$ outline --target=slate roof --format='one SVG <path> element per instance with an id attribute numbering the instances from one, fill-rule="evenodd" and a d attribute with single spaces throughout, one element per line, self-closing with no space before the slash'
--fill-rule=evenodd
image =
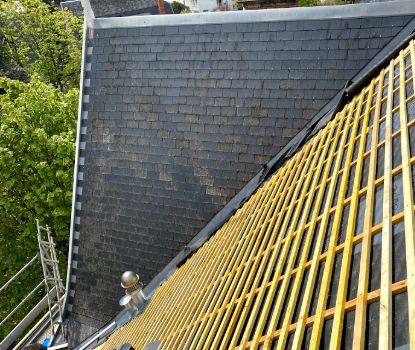
<path id="1" fill-rule="evenodd" d="M 156 292 L 141 314 L 114 332 L 98 349 L 113 350 L 127 342 L 135 349 L 151 348 L 158 349 L 207 349 L 226 348 L 249 349 L 351 348 L 360 344 L 368 349 L 391 345 L 395 348 L 409 348 L 415 338 L 415 236 L 415 96 L 414 79 L 415 45 L 413 40 L 386 62 L 378 74 L 368 78 L 365 85 L 349 96 L 336 115 L 269 178 L 204 245 L 193 254 Z"/>
<path id="2" fill-rule="evenodd" d="M 80 0 L 71 0 L 67 1 L 62 1 L 60 4 L 62 10 L 67 9 L 72 12 L 75 16 L 82 16 L 83 14 L 83 10 L 82 5 Z"/>
<path id="3" fill-rule="evenodd" d="M 88 0 L 91 7 L 96 18 L 105 17 L 118 17 L 138 15 L 144 13 L 158 14 L 158 9 L 157 4 L 155 0 L 116 0 L 118 1 L 110 0 Z M 171 9 L 170 5 L 165 9 Z M 172 13 L 171 11 L 166 13 Z"/>
<path id="4" fill-rule="evenodd" d="M 122 271 L 133 269 L 148 283 L 261 168 L 266 161 L 281 150 L 297 132 L 301 130 L 323 106 L 411 21 L 412 15 L 389 16 L 392 8 L 377 10 L 379 5 L 363 5 L 353 9 L 364 9 L 361 17 L 354 12 L 352 17 L 332 13 L 332 8 L 312 9 L 309 21 L 299 16 L 303 9 L 244 13 L 206 14 L 145 18 L 97 19 L 85 43 L 83 92 L 78 145 L 78 164 L 76 177 L 67 305 L 69 313 L 71 337 L 75 343 L 113 317 L 118 310 L 119 293 L 116 288 Z"/>

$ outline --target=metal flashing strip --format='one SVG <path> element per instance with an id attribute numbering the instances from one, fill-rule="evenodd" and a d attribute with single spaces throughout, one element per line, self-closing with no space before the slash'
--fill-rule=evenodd
<path id="1" fill-rule="evenodd" d="M 79 171 L 79 166 L 84 164 L 80 160 L 80 156 L 81 150 L 85 148 L 80 136 L 86 133 L 86 128 L 82 126 L 82 121 L 84 119 L 83 105 L 85 102 L 85 95 L 83 94 L 86 68 L 86 58 L 89 52 L 87 47 L 88 37 L 88 29 L 86 20 L 84 20 L 83 35 L 83 43 L 81 65 L 80 84 L 79 103 L 78 112 L 77 133 L 74 168 L 71 220 L 69 242 L 68 263 L 65 293 L 63 307 L 64 313 L 72 310 L 72 306 L 69 302 L 69 296 L 73 297 L 74 293 L 73 286 L 76 280 L 76 276 L 73 273 L 77 266 L 76 260 L 73 263 L 73 255 L 78 253 L 78 245 L 73 243 L 75 240 L 79 240 L 79 233 L 75 231 L 75 225 L 79 225 L 80 219 L 76 212 L 78 211 L 81 206 L 81 201 L 77 197 L 82 195 L 82 187 L 79 182 L 83 180 L 83 173 Z"/>
<path id="2" fill-rule="evenodd" d="M 143 27 L 185 25 L 214 24 L 246 23 L 261 22 L 314 20 L 331 19 L 359 18 L 406 15 L 415 13 L 415 1 L 411 0 L 403 0 L 401 1 L 393 1 L 378 3 L 368 3 L 348 5 L 327 6 L 263 10 L 249 11 L 213 12 L 186 14 L 147 16 L 114 17 L 106 18 L 96 18 L 93 22 L 93 28 L 98 29 Z"/>
<path id="3" fill-rule="evenodd" d="M 95 17 L 94 12 L 91 5 L 89 0 L 81 0 L 81 3 L 83 8 L 85 23 L 89 28 L 93 28 L 94 21 Z"/>

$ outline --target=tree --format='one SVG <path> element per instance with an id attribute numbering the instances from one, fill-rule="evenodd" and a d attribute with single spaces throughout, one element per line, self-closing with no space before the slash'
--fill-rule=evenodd
<path id="1" fill-rule="evenodd" d="M 320 0 L 299 0 L 299 6 L 304 7 L 317 6 L 321 5 L 321 4 Z"/>
<path id="2" fill-rule="evenodd" d="M 299 0 L 299 6 L 305 7 L 316 6 L 323 6 L 340 5 L 348 3 L 350 3 L 350 1 L 342 0 Z M 351 2 L 355 3 L 355 0 L 351 0 Z"/>
<path id="3" fill-rule="evenodd" d="M 232 3 L 233 9 L 238 10 L 243 10 L 243 5 L 238 2 L 238 0 L 233 0 Z"/>
<path id="4" fill-rule="evenodd" d="M 37 245 L 35 219 L 39 219 L 42 225 L 47 224 L 53 228 L 59 258 L 64 268 L 67 254 L 71 207 L 73 166 L 75 153 L 76 119 L 78 103 L 78 89 L 73 89 L 64 93 L 45 83 L 33 81 L 28 84 L 0 77 L 0 136 L 0 286 L 7 280 L 37 252 Z M 41 280 L 41 270 L 39 266 L 22 282 L 21 288 L 10 287 L 7 296 L 0 294 L 0 320 Z M 0 339 L 10 331 L 13 321 L 0 329 Z M 35 297 L 26 307 L 30 308 L 37 301 Z M 62 270 L 62 277 L 66 276 Z"/>
<path id="5" fill-rule="evenodd" d="M 75 16 L 68 10 L 62 11 L 46 4 L 40 0 L 7 0 L 0 3 L 0 43 L 3 47 L 3 54 L 17 69 L 25 71 L 28 77 L 32 77 L 51 84 L 62 91 L 67 91 L 72 88 L 78 86 L 82 43 L 81 39 L 82 31 L 82 19 Z"/>
<path id="6" fill-rule="evenodd" d="M 173 1 L 171 4 L 173 12 L 173 13 L 177 14 L 184 13 L 189 13 L 191 12 L 190 8 L 182 3 L 177 1 Z"/>

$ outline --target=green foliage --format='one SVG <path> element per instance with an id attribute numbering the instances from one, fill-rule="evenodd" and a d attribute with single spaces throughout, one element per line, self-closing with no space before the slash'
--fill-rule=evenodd
<path id="1" fill-rule="evenodd" d="M 177 14 L 184 13 L 191 13 L 191 9 L 182 3 L 177 1 L 173 1 L 171 4 L 173 12 L 173 13 Z"/>
<path id="2" fill-rule="evenodd" d="M 0 44 L 3 48 L 2 54 L 15 66 L 14 70 L 22 70 L 29 76 L 51 84 L 62 91 L 66 91 L 78 85 L 80 70 L 82 23 L 82 19 L 75 17 L 69 10 L 61 11 L 38 0 L 7 0 L 0 3 Z"/>
<path id="3" fill-rule="evenodd" d="M 238 2 L 238 0 L 233 0 L 232 3 L 233 9 L 238 10 L 243 10 L 243 5 Z"/>
<path id="4" fill-rule="evenodd" d="M 59 0 L 0 0 L 0 76 L 19 80 L 0 78 L 0 285 L 2 285 L 38 252 L 36 236 L 35 218 L 39 219 L 42 225 L 47 224 L 53 228 L 62 277 L 66 277 L 66 266 L 72 190 L 72 179 L 75 148 L 75 136 L 81 54 L 82 19 L 76 17 L 69 11 L 62 11 L 55 6 Z M 41 267 L 38 261 L 0 295 L 0 319 L 4 318 L 42 279 Z M 0 330 L 0 341 L 40 299 L 44 294 L 42 287 Z"/>
<path id="5" fill-rule="evenodd" d="M 299 6 L 305 7 L 316 6 L 317 6 L 321 5 L 320 0 L 299 0 Z"/>
<path id="6" fill-rule="evenodd" d="M 47 224 L 53 228 L 61 267 L 65 265 L 68 243 L 72 189 L 72 179 L 75 148 L 77 106 L 78 106 L 78 92 L 76 88 L 64 93 L 47 84 L 40 82 L 25 83 L 0 77 L 0 136 L 0 286 L 5 282 L 37 252 L 35 218 L 39 219 L 42 225 Z M 0 296 L 0 320 L 41 280 L 41 270 L 38 265 L 21 283 L 21 289 L 11 286 L 6 290 L 7 298 L 3 292 Z M 0 329 L 0 339 L 11 330 L 14 322 L 9 322 L 6 327 Z"/>
<path id="7" fill-rule="evenodd" d="M 305 7 L 316 6 L 325 6 L 340 5 L 348 3 L 352 3 L 355 1 L 353 0 L 299 0 L 299 6 Z"/>

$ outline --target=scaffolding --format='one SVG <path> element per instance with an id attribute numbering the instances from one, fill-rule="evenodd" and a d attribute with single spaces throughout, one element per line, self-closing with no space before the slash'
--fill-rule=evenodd
<path id="1" fill-rule="evenodd" d="M 0 350 L 9 349 L 12 345 L 40 315 L 47 305 L 49 310 L 41 319 L 41 324 L 38 322 L 14 348 L 19 348 L 26 342 L 33 338 L 33 334 L 46 327 L 49 322 L 51 327 L 52 339 L 56 336 L 63 319 L 63 303 L 65 290 L 59 272 L 57 255 L 56 257 L 55 244 L 51 234 L 51 230 L 49 226 L 44 227 L 40 226 L 39 221 L 36 219 L 37 231 L 37 236 L 39 248 L 39 252 L 35 255 L 14 275 L 2 286 L 0 286 L 0 293 L 3 292 L 21 276 L 21 274 L 38 261 L 42 264 L 43 278 L 13 309 L 4 319 L 0 320 L 0 326 L 1 326 L 12 320 L 12 316 L 30 299 L 34 297 L 36 292 L 45 285 L 45 295 L 0 343 Z"/>
<path id="2" fill-rule="evenodd" d="M 58 265 L 58 260 L 56 256 L 55 245 L 51 234 L 51 230 L 49 226 L 43 227 L 39 225 L 39 220 L 36 220 L 37 228 L 37 235 L 39 247 L 39 251 L 42 267 L 47 298 L 49 311 L 52 334 L 55 335 L 62 324 L 63 320 L 63 300 L 62 296 L 64 295 L 65 291 L 62 280 L 60 277 Z M 52 308 L 56 305 L 58 309 L 58 317 L 56 320 L 52 315 Z M 49 292 L 55 288 L 56 293 L 51 293 Z"/>

